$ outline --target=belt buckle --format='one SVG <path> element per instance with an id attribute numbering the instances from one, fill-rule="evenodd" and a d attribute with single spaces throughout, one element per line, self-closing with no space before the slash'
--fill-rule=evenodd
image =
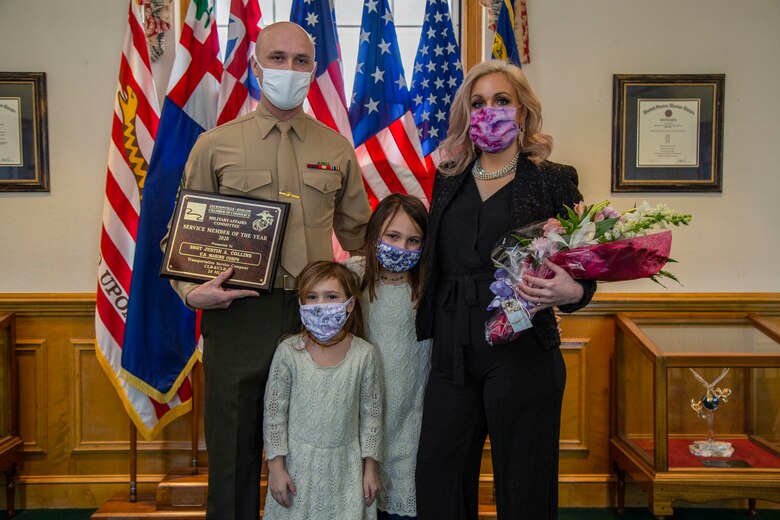
<path id="1" fill-rule="evenodd" d="M 285 274 L 283 277 L 283 282 L 282 286 L 284 291 L 297 291 L 298 287 L 298 281 L 296 277 L 289 275 Z"/>

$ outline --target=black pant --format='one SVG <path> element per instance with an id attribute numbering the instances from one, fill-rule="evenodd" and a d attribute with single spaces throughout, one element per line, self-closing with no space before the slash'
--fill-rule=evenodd
<path id="1" fill-rule="evenodd" d="M 476 520 L 478 511 L 478 491 L 481 457 L 486 435 L 490 435 L 498 518 L 541 520 L 557 518 L 557 483 L 561 401 L 566 379 L 565 366 L 559 349 L 543 350 L 533 331 L 527 331 L 516 341 L 506 345 L 465 347 L 465 386 L 458 386 L 453 383 L 451 345 L 434 345 L 433 364 L 426 389 L 416 475 L 417 513 L 419 520 Z"/>
<path id="2" fill-rule="evenodd" d="M 204 425 L 209 461 L 209 479 L 207 513 L 207 520 L 257 520 L 259 516 L 263 402 L 265 387 L 272 358 L 281 336 L 292 329 L 297 313 L 297 293 L 276 290 L 271 294 L 263 294 L 258 297 L 235 300 L 228 309 L 204 311 L 202 320 L 204 381 Z"/>

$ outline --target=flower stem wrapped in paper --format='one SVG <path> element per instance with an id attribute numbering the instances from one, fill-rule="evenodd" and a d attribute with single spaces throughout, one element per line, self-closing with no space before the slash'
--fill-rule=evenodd
<path id="1" fill-rule="evenodd" d="M 651 230 L 657 227 L 665 229 L 667 225 L 688 225 L 692 216 L 674 211 L 662 204 L 652 207 L 645 202 L 620 214 L 605 201 L 588 207 L 582 202 L 567 210 L 567 215 L 532 224 L 506 234 L 496 245 L 492 253 L 492 260 L 497 268 L 491 290 L 496 296 L 487 309 L 497 309 L 485 325 L 485 339 L 491 345 L 504 343 L 514 340 L 526 329 L 531 327 L 530 309 L 534 306 L 520 297 L 517 289 L 526 274 L 549 279 L 553 274 L 543 261 L 547 259 L 565 270 L 575 279 L 603 281 L 619 281 L 647 278 L 659 283 L 659 278 L 667 278 L 677 281 L 676 277 L 662 268 L 670 261 L 671 231 L 647 234 Z"/>

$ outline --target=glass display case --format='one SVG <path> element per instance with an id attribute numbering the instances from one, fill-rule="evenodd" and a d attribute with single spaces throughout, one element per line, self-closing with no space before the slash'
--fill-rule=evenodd
<path id="1" fill-rule="evenodd" d="M 719 499 L 748 498 L 748 507 L 754 511 L 756 499 L 780 502 L 780 328 L 759 316 L 743 314 L 722 315 L 670 314 L 616 315 L 616 348 L 612 379 L 612 409 L 610 455 L 617 474 L 618 509 L 623 509 L 626 473 L 647 493 L 650 511 L 660 519 L 672 514 L 672 500 L 682 500 L 700 503 Z"/>
<path id="2" fill-rule="evenodd" d="M 18 387 L 16 379 L 17 375 L 15 355 L 15 321 L 13 313 L 0 313 L 0 471 L 6 476 L 6 504 L 9 518 L 14 513 L 15 485 L 15 475 L 22 468 L 23 460 L 23 443 L 19 436 L 19 415 L 17 391 Z"/>

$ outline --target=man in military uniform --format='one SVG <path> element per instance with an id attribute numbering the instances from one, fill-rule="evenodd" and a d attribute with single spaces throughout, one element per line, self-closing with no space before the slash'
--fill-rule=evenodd
<path id="1" fill-rule="evenodd" d="M 190 308 L 204 309 L 201 326 L 204 339 L 205 414 L 204 419 L 209 462 L 208 519 L 258 519 L 261 462 L 263 397 L 271 360 L 281 335 L 291 330 L 298 312 L 296 276 L 308 262 L 332 259 L 332 232 L 346 251 L 357 251 L 363 247 L 365 226 L 371 211 L 362 181 L 360 167 L 351 144 L 344 137 L 303 113 L 302 105 L 317 68 L 312 38 L 297 24 L 281 21 L 265 28 L 258 37 L 253 70 L 261 83 L 262 97 L 256 111 L 201 134 L 193 148 L 185 168 L 183 188 L 258 199 L 285 201 L 291 203 L 281 256 L 281 265 L 272 294 L 223 288 L 222 284 L 233 274 L 230 269 L 207 283 L 171 282 L 179 295 Z"/>

